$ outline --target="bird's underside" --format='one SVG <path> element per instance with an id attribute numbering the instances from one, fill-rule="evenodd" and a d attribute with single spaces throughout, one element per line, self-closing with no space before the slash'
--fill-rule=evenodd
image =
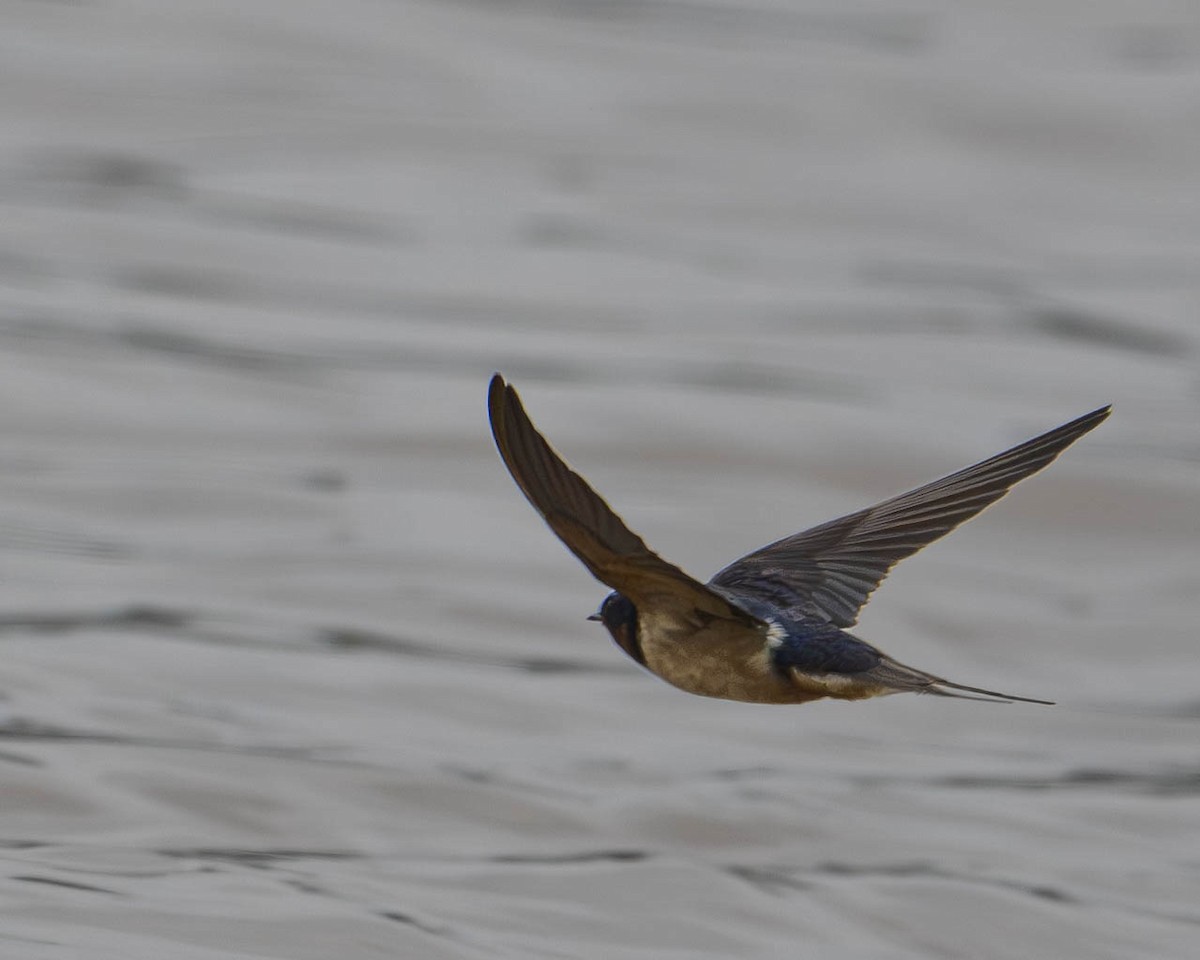
<path id="1" fill-rule="evenodd" d="M 594 619 L 602 619 L 617 643 L 634 659 L 675 687 L 700 695 L 760 703 L 795 703 L 824 698 L 855 700 L 905 691 L 983 700 L 1050 703 L 959 684 L 900 663 L 844 630 L 855 623 L 861 607 L 895 564 L 946 534 L 1002 497 L 1014 484 L 1044 468 L 1068 446 L 1107 418 L 1110 408 L 1104 407 L 986 460 L 888 500 L 767 545 L 732 563 L 704 585 L 657 555 L 554 450 L 532 423 L 514 389 L 497 373 L 489 388 L 489 414 L 497 449 L 518 486 L 554 532 L 596 578 L 614 590 Z"/>
<path id="2" fill-rule="evenodd" d="M 905 692 L 1002 702 L 1018 701 L 1048 704 L 1052 702 L 959 684 L 898 662 L 865 641 L 829 623 L 808 618 L 796 620 L 774 616 L 758 601 L 723 592 L 730 601 L 763 618 L 765 626 L 751 638 L 743 626 L 718 620 L 676 639 L 665 629 L 644 630 L 641 643 L 645 667 L 669 683 L 692 694 L 758 703 L 801 703 L 821 699 L 859 700 Z"/>

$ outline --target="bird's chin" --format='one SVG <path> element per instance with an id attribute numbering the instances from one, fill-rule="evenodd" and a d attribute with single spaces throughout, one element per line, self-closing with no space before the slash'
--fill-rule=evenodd
<path id="1" fill-rule="evenodd" d="M 631 659 L 640 664 L 645 664 L 645 659 L 637 635 L 637 631 L 635 622 L 626 621 L 615 623 L 604 623 L 614 641 Z"/>

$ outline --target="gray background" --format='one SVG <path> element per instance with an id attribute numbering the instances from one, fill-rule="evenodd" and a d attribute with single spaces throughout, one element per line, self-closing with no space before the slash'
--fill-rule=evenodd
<path id="1" fill-rule="evenodd" d="M 1189 2 L 408 2 L 12 1 L 0 15 L 0 951 L 18 958 L 924 958 L 1189 958 L 1200 935 L 1200 670 L 1197 666 L 1200 506 L 1200 12 Z M 869 607 L 858 631 L 902 660 L 966 682 L 1060 700 L 1056 708 L 907 698 L 771 709 L 690 698 L 640 674 L 585 617 L 604 594 L 524 504 L 492 450 L 483 412 L 487 377 L 498 368 L 519 385 L 536 420 L 654 548 L 702 577 L 754 546 L 947 472 L 1111 400 L 1114 418 L 984 518 L 900 568 Z"/>

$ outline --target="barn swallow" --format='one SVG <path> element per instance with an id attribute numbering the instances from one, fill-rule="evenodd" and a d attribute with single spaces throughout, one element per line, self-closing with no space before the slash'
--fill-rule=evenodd
<path id="1" fill-rule="evenodd" d="M 1104 421 L 1112 408 L 1105 406 L 995 456 L 910 491 L 764 546 L 725 567 L 705 585 L 657 555 L 551 447 L 529 418 L 516 391 L 497 373 L 489 383 L 489 415 L 496 446 L 514 481 L 551 529 L 597 579 L 613 589 L 590 619 L 601 621 L 626 655 L 667 682 L 692 694 L 745 702 L 800 703 L 825 698 L 853 700 L 904 692 L 1004 702 L 1053 703 L 956 683 L 899 662 L 849 632 L 865 603 L 895 564 L 943 536 L 1004 496 L 1014 484 L 1046 467 L 1072 443 Z"/>

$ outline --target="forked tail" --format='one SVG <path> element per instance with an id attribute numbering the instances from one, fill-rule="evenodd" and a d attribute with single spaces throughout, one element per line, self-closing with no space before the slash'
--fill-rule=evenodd
<path id="1" fill-rule="evenodd" d="M 1054 705 L 1054 701 L 1018 696 L 981 688 L 959 684 L 905 665 L 885 657 L 880 664 L 870 671 L 874 678 L 897 690 L 941 696 L 990 702 L 1023 702 L 1047 705 Z"/>

